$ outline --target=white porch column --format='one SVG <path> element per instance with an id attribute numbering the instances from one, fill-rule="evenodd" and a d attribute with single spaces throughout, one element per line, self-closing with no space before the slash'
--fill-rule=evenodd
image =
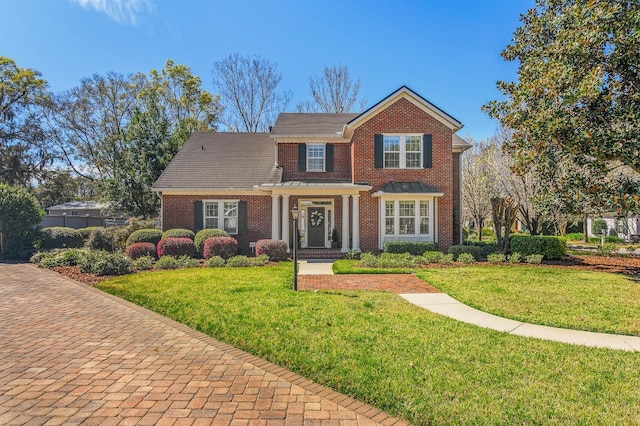
<path id="1" fill-rule="evenodd" d="M 272 199 L 272 227 L 271 238 L 275 240 L 280 238 L 280 231 L 279 200 L 279 195 L 271 195 Z"/>
<path id="2" fill-rule="evenodd" d="M 290 251 L 289 242 L 289 217 L 290 213 L 289 204 L 289 195 L 282 195 L 282 209 L 281 213 L 282 219 L 282 238 L 287 244 L 287 251 Z"/>
<path id="3" fill-rule="evenodd" d="M 357 252 L 361 252 L 360 247 L 359 222 L 359 202 L 360 194 L 354 194 L 352 200 L 352 218 L 353 222 L 352 229 L 352 239 L 353 237 L 352 250 Z"/>
<path id="4" fill-rule="evenodd" d="M 350 247 L 349 246 L 349 206 L 348 202 L 349 198 L 349 195 L 342 195 L 342 245 L 341 252 L 345 253 L 349 252 Z"/>

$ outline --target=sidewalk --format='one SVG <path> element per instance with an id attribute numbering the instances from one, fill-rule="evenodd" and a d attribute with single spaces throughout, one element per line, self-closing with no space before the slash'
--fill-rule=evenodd
<path id="1" fill-rule="evenodd" d="M 498 331 L 520 336 L 584 346 L 629 351 L 640 351 L 640 337 L 581 331 L 530 324 L 501 317 L 474 309 L 439 291 L 410 274 L 388 275 L 390 274 L 336 275 L 332 277 L 325 277 L 333 274 L 330 262 L 300 262 L 299 275 L 323 275 L 316 277 L 305 277 L 309 284 L 300 285 L 300 289 L 313 289 L 374 290 L 395 292 L 409 302 L 429 311 L 463 322 Z M 411 293 L 402 289 L 418 289 Z"/>

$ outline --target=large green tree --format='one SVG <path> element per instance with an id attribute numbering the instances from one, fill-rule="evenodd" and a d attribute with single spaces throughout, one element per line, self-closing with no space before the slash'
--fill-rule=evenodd
<path id="1" fill-rule="evenodd" d="M 33 195 L 23 188 L 13 187 L 0 183 L 0 256 L 5 257 L 22 257 L 32 249 L 36 233 L 36 227 L 40 222 L 43 212 L 39 207 L 37 201 Z"/>
<path id="2" fill-rule="evenodd" d="M 514 132 L 505 148 L 516 158 L 516 166 L 522 171 L 534 168 L 541 176 L 550 175 L 564 163 L 571 162 L 581 175 L 590 177 L 591 187 L 585 189 L 586 193 L 596 193 L 599 188 L 611 195 L 609 204 L 621 210 L 640 210 L 638 179 L 640 172 L 640 1 L 588 0 L 536 0 L 536 6 L 520 17 L 523 25 L 515 31 L 513 41 L 501 54 L 507 61 L 519 61 L 518 82 L 498 82 L 498 87 L 506 96 L 507 100 L 490 102 L 483 108 Z"/>
<path id="3" fill-rule="evenodd" d="M 54 150 L 48 145 L 41 125 L 43 111 L 49 106 L 49 95 L 47 89 L 47 83 L 41 76 L 39 71 L 32 69 L 19 67 L 12 59 L 0 56 L 0 181 L 12 185 L 29 186 L 34 178 L 38 178 L 41 174 L 51 163 L 55 157 Z"/>

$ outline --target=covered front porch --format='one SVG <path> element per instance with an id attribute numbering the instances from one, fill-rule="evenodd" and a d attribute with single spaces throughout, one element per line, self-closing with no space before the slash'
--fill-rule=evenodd
<path id="1" fill-rule="evenodd" d="M 290 181 L 281 183 L 261 185 L 259 189 L 271 192 L 272 202 L 272 227 L 271 234 L 273 239 L 280 239 L 286 241 L 291 247 L 294 233 L 291 212 L 292 207 L 296 205 L 300 213 L 298 222 L 299 236 L 299 247 L 306 250 L 339 249 L 341 254 L 353 251 L 360 252 L 360 192 L 370 190 L 371 186 L 340 182 L 324 182 L 316 183 L 296 181 Z"/>

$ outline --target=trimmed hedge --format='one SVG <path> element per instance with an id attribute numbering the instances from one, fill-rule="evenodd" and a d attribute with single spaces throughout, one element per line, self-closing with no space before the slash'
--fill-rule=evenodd
<path id="1" fill-rule="evenodd" d="M 133 232 L 128 237 L 126 242 L 126 246 L 136 243 L 141 242 L 148 242 L 157 245 L 162 238 L 163 233 L 160 229 L 154 228 L 149 228 L 145 229 L 140 229 Z"/>
<path id="2" fill-rule="evenodd" d="M 121 275 L 131 273 L 133 270 L 133 263 L 131 259 L 120 253 L 110 253 L 102 251 L 88 251 L 78 263 L 80 271 L 86 273 L 91 273 L 100 276 L 106 276 Z"/>
<path id="3" fill-rule="evenodd" d="M 562 237 L 550 236 L 531 236 L 513 235 L 510 239 L 510 250 L 513 252 L 517 252 L 524 257 L 534 254 L 542 254 L 545 259 L 561 259 L 565 257 L 566 253 L 566 239 Z"/>
<path id="4" fill-rule="evenodd" d="M 207 239 L 213 237 L 229 237 L 229 234 L 225 231 L 221 229 L 213 228 L 209 228 L 201 230 L 195 234 L 194 241 L 196 251 L 200 256 L 204 256 L 204 244 Z"/>
<path id="5" fill-rule="evenodd" d="M 113 234 L 106 230 L 105 228 L 95 227 L 95 229 L 91 232 L 87 242 L 87 247 L 88 247 L 94 250 L 101 250 L 105 251 L 112 252 L 114 248 L 114 241 Z"/>
<path id="6" fill-rule="evenodd" d="M 79 248 L 83 246 L 84 241 L 80 233 L 75 229 L 67 227 L 48 227 L 40 230 L 41 239 L 40 248 L 43 249 L 66 248 Z"/>
<path id="7" fill-rule="evenodd" d="M 156 247 L 153 243 L 145 242 L 141 242 L 137 243 L 130 244 L 126 249 L 125 254 L 132 259 L 135 260 L 145 256 L 156 258 Z"/>
<path id="8" fill-rule="evenodd" d="M 389 253 L 407 253 L 411 254 L 415 256 L 421 255 L 428 251 L 437 251 L 438 249 L 437 243 L 433 242 L 425 242 L 403 241 L 389 241 L 384 243 L 383 247 L 383 251 Z"/>
<path id="9" fill-rule="evenodd" d="M 271 261 L 280 261 L 288 259 L 287 247 L 287 243 L 283 240 L 261 239 L 256 242 L 255 252 L 257 256 L 263 255 L 267 255 Z"/>
<path id="10" fill-rule="evenodd" d="M 159 241 L 157 245 L 157 254 L 159 259 L 166 255 L 171 255 L 176 257 L 185 256 L 193 257 L 195 253 L 195 246 L 193 240 L 187 237 L 183 237 L 179 238 L 164 238 Z"/>
<path id="11" fill-rule="evenodd" d="M 162 239 L 173 238 L 188 238 L 192 240 L 193 241 L 195 237 L 195 233 L 189 229 L 175 228 L 174 229 L 170 229 L 166 231 L 162 234 Z"/>
<path id="12" fill-rule="evenodd" d="M 225 259 L 229 259 L 237 254 L 238 244 L 234 238 L 228 237 L 211 237 L 206 240 L 204 244 L 203 254 L 205 259 L 208 259 L 214 256 L 219 256 Z"/>
<path id="13" fill-rule="evenodd" d="M 471 254 L 476 260 L 480 257 L 481 251 L 481 246 L 465 245 L 454 245 L 448 248 L 448 254 L 454 255 L 453 256 L 456 261 L 460 254 L 467 253 Z"/>
<path id="14" fill-rule="evenodd" d="M 106 230 L 106 228 L 101 226 L 90 226 L 92 227 L 81 228 L 76 230 L 81 234 L 81 235 L 84 239 L 88 239 L 91 233 L 95 230 Z"/>

